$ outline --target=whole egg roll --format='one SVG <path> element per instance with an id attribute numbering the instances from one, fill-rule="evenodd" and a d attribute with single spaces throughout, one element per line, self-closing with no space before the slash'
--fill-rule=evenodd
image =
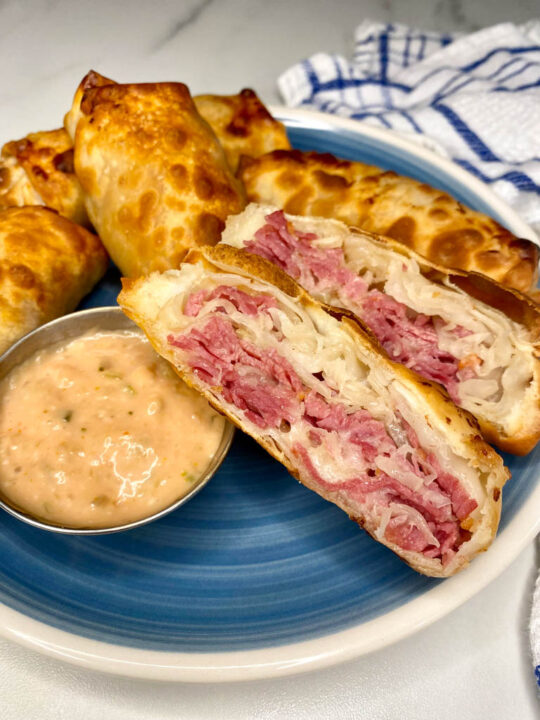
<path id="1" fill-rule="evenodd" d="M 96 236 L 50 209 L 38 206 L 6 208 L 0 215 L 0 352 L 4 352 L 14 342 L 40 325 L 75 309 L 81 300 L 103 276 L 108 264 L 108 255 Z"/>
<path id="2" fill-rule="evenodd" d="M 89 222 L 84 203 L 82 190 L 74 172 L 72 142 L 67 132 L 62 128 L 50 131 L 32 133 L 21 139 L 6 143 L 2 149 L 0 159 L 0 210 L 15 206 L 34 205 L 44 205 L 53 209 L 65 217 L 79 224 L 88 226 Z"/>
<path id="3" fill-rule="evenodd" d="M 503 284 L 526 293 L 534 291 L 538 275 L 538 247 L 531 241 L 518 238 L 492 219 L 463 205 L 446 193 L 414 179 L 359 162 L 341 160 L 331 155 L 309 152 L 278 150 L 257 158 L 242 158 L 238 174 L 245 185 L 248 201 L 277 206 L 292 214 L 333 218 L 367 231 L 395 239 L 432 261 L 444 266 L 482 273 Z"/>
<path id="4" fill-rule="evenodd" d="M 194 102 L 200 114 L 210 125 L 216 134 L 225 152 L 230 166 L 235 173 L 241 156 L 257 157 L 270 151 L 291 148 L 284 125 L 273 117 L 252 89 L 243 89 L 239 94 L 226 96 L 220 95 L 200 95 L 194 97 Z"/>
<path id="5" fill-rule="evenodd" d="M 278 149 L 290 149 L 290 145 L 284 125 L 273 117 L 257 95 L 252 89 L 243 89 L 240 93 L 233 95 L 204 94 L 192 97 L 196 108 L 202 118 L 210 125 L 223 149 L 230 168 L 236 172 L 241 156 L 254 157 Z M 69 132 L 73 137 L 79 113 L 78 109 L 84 93 L 87 88 L 118 84 L 114 81 L 91 70 L 80 84 L 75 96 L 72 108 L 66 115 L 64 123 Z"/>
<path id="6" fill-rule="evenodd" d="M 84 203 L 84 195 L 73 168 L 73 144 L 69 134 L 63 127 L 52 131 L 31 133 L 24 138 L 5 143 L 0 158 L 0 210 L 8 207 L 35 204 L 51 207 L 66 217 L 82 225 L 90 226 Z M 201 95 L 193 98 L 198 112 L 209 124 L 219 140 L 231 169 L 236 172 L 241 155 L 253 157 L 278 149 L 289 149 L 290 145 L 284 126 L 272 116 L 253 90 L 245 89 L 235 95 Z M 92 71 L 79 86 L 72 108 L 65 118 L 66 127 L 74 133 L 78 115 L 78 110 L 84 92 L 87 88 L 117 84 L 112 80 Z"/>
<path id="7" fill-rule="evenodd" d="M 239 212 L 245 205 L 243 188 L 228 166 L 223 150 L 210 127 L 197 111 L 187 87 L 178 83 L 114 84 L 91 72 L 81 83 L 65 123 L 74 144 L 74 166 L 85 195 L 85 205 L 92 223 L 122 274 L 131 277 L 178 266 L 189 248 L 218 242 L 228 215 Z"/>

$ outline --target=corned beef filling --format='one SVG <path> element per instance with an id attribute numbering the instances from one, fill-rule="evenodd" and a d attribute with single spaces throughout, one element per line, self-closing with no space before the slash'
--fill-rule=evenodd
<path id="1" fill-rule="evenodd" d="M 306 442 L 291 442 L 289 450 L 306 469 L 316 486 L 329 493 L 342 494 L 364 506 L 367 513 L 381 518 L 379 535 L 407 550 L 413 550 L 447 563 L 468 535 L 458 524 L 477 506 L 453 476 L 443 471 L 434 455 L 423 451 L 412 428 L 398 415 L 396 419 L 407 440 L 398 446 L 383 424 L 364 409 L 350 412 L 343 403 L 328 400 L 304 383 L 287 360 L 274 349 L 261 349 L 239 335 L 227 313 L 228 302 L 240 313 L 253 316 L 277 305 L 274 299 L 265 295 L 252 295 L 233 287 L 221 286 L 213 290 L 192 293 L 185 304 L 184 313 L 195 318 L 206 303 L 218 300 L 212 313 L 183 334 L 168 337 L 168 342 L 186 353 L 188 362 L 198 377 L 237 409 L 261 430 L 280 429 L 285 442 L 292 425 L 305 429 Z M 318 451 L 325 450 L 344 467 L 353 467 L 350 477 L 332 482 L 324 478 L 324 467 L 316 467 Z"/>
<path id="2" fill-rule="evenodd" d="M 442 384 L 456 403 L 460 402 L 458 390 L 459 382 L 475 376 L 473 367 L 461 368 L 459 360 L 449 353 L 439 348 L 436 323 L 444 323 L 442 319 L 414 313 L 403 304 L 375 288 L 370 288 L 367 282 L 346 267 L 342 248 L 322 249 L 311 244 L 318 237 L 312 233 L 302 233 L 288 223 L 282 211 L 276 211 L 266 216 L 266 224 L 255 233 L 254 239 L 244 244 L 245 249 L 268 259 L 293 277 L 311 293 L 327 295 L 331 292 L 344 300 L 342 304 L 350 307 L 371 329 L 392 359 L 414 370 L 424 377 Z M 468 333 L 462 328 L 455 328 L 456 334 Z"/>

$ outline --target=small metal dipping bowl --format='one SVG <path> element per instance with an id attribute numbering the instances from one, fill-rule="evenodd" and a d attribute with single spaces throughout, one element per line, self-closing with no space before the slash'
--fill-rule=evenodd
<path id="1" fill-rule="evenodd" d="M 29 333 L 9 348 L 0 358 L 0 381 L 15 368 L 38 351 L 61 342 L 71 340 L 89 331 L 100 331 L 134 330 L 143 333 L 122 311 L 118 306 L 96 308 L 75 312 L 52 321 Z M 17 507 L 0 493 L 0 507 L 17 518 L 35 527 L 59 533 L 79 535 L 96 535 L 122 531 L 138 527 L 158 519 L 175 510 L 192 498 L 204 487 L 216 472 L 225 458 L 230 447 L 234 433 L 234 426 L 226 420 L 222 439 L 210 464 L 190 491 L 169 506 L 147 517 L 122 525 L 100 528 L 73 528 L 58 525 L 27 513 L 24 509 Z"/>

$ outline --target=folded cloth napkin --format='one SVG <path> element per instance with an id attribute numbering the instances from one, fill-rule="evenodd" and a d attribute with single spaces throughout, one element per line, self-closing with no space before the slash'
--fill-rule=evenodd
<path id="1" fill-rule="evenodd" d="M 446 153 L 457 163 L 487 183 L 520 214 L 523 219 L 540 232 L 540 21 L 533 21 L 521 26 L 505 23 L 464 36 L 419 31 L 399 24 L 384 24 L 367 21 L 356 28 L 354 58 L 351 62 L 342 56 L 318 53 L 287 70 L 277 81 L 285 102 L 293 107 L 300 105 L 357 119 L 426 140 L 429 147 Z"/>

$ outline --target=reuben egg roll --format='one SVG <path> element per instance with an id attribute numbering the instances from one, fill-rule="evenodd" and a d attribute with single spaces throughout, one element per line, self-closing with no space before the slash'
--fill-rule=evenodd
<path id="1" fill-rule="evenodd" d="M 2 148 L 0 160 L 0 210 L 15 206 L 34 205 L 44 205 L 79 224 L 88 226 L 89 222 L 84 205 L 82 190 L 74 172 L 72 142 L 66 131 L 62 128 L 50 131 L 32 133 L 21 139 L 6 143 Z"/>
<path id="2" fill-rule="evenodd" d="M 518 238 L 492 219 L 463 205 L 446 193 L 419 181 L 359 162 L 341 160 L 329 154 L 278 150 L 255 159 L 247 158 L 242 161 L 239 176 L 245 184 L 248 200 L 277 206 L 292 214 L 333 218 L 367 231 L 396 239 L 437 264 L 482 273 L 503 284 L 527 293 L 533 291 L 538 277 L 538 248 L 532 241 Z"/>
<path id="3" fill-rule="evenodd" d="M 74 166 L 85 195 L 85 203 L 90 218 L 112 258 L 125 276 L 134 276 L 178 266 L 189 248 L 218 242 L 226 217 L 241 210 L 245 203 L 243 189 L 230 170 L 223 151 L 210 127 L 197 111 L 187 87 L 180 83 L 107 84 L 95 73 L 90 73 L 83 81 L 75 97 L 73 108 L 66 118 L 66 127 L 74 143 Z"/>
<path id="4" fill-rule="evenodd" d="M 96 236 L 50 209 L 37 206 L 18 207 L 0 211 L 0 352 L 4 352 L 15 341 L 40 325 L 73 310 L 104 274 L 108 263 L 107 253 Z"/>
<path id="5" fill-rule="evenodd" d="M 194 97 L 194 102 L 200 114 L 210 125 L 216 134 L 225 152 L 230 167 L 236 173 L 241 155 L 255 157 L 274 150 L 291 148 L 284 125 L 272 116 L 253 90 L 244 88 L 239 94 L 226 96 L 216 95 L 200 95 Z"/>

